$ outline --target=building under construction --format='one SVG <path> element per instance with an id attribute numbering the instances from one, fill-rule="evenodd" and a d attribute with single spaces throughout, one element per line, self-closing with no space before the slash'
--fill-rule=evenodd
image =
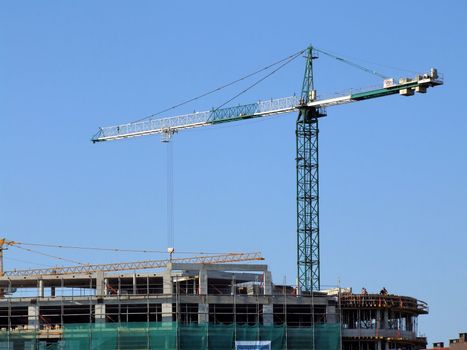
<path id="1" fill-rule="evenodd" d="M 235 344 L 262 344 L 272 349 L 382 350 L 397 349 L 415 350 L 425 347 L 426 341 L 417 337 L 417 316 L 428 312 L 425 304 L 412 298 L 390 295 L 356 295 L 347 290 L 335 289 L 321 292 L 305 293 L 293 286 L 272 284 L 272 276 L 266 265 L 253 260 L 263 260 L 258 253 L 201 257 L 102 265 L 90 265 L 62 268 L 10 271 L 0 278 L 2 297 L 0 301 L 0 349 L 235 349 Z"/>
<path id="2" fill-rule="evenodd" d="M 244 349 L 415 350 L 426 347 L 425 339 L 417 337 L 417 317 L 428 312 L 426 304 L 410 297 L 382 294 L 352 294 L 350 290 L 322 290 L 320 282 L 318 139 L 318 121 L 328 114 L 325 108 L 394 95 L 409 96 L 426 93 L 427 89 L 444 84 L 436 69 L 412 78 L 390 79 L 378 73 L 384 80 L 379 87 L 321 99 L 314 88 L 313 61 L 321 53 L 343 62 L 347 60 L 310 46 L 264 69 L 280 65 L 239 94 L 234 99 L 292 61 L 305 55 L 305 72 L 300 95 L 259 101 L 251 104 L 220 108 L 233 99 L 212 110 L 162 118 L 144 118 L 132 123 L 100 128 L 91 141 L 100 142 L 157 134 L 167 143 L 175 133 L 184 130 L 297 112 L 296 127 L 297 224 L 296 228 L 297 250 L 297 286 L 273 284 L 267 265 L 245 262 L 262 259 L 259 254 L 234 254 L 162 261 L 151 261 L 4 272 L 0 279 L 0 349 Z M 228 86 L 265 70 L 263 69 L 224 86 Z M 346 62 L 366 72 L 376 73 L 359 65 Z M 168 194 L 173 192 L 168 181 Z"/>

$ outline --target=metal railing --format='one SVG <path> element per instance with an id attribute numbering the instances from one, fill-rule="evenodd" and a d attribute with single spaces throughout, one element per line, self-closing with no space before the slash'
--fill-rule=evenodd
<path id="1" fill-rule="evenodd" d="M 394 308 L 412 310 L 425 313 L 429 311 L 427 303 L 410 297 L 393 295 L 371 294 L 343 294 L 341 297 L 341 304 L 343 308 L 355 307 L 364 308 Z"/>

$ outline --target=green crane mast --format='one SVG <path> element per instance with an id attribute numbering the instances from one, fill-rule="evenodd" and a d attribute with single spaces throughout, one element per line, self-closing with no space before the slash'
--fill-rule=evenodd
<path id="1" fill-rule="evenodd" d="M 398 94 L 409 97 L 415 93 L 425 93 L 427 88 L 442 85 L 443 81 L 434 68 L 429 73 L 418 75 L 413 78 L 404 78 L 395 83 L 393 79 L 385 79 L 381 88 L 325 99 L 318 99 L 313 80 L 313 63 L 315 50 L 311 46 L 299 53 L 306 53 L 306 61 L 304 78 L 300 97 L 295 96 L 261 101 L 245 105 L 223 108 L 171 117 L 155 118 L 150 118 L 130 123 L 106 127 L 101 127 L 91 140 L 95 143 L 148 135 L 161 134 L 163 141 L 167 141 L 175 133 L 182 130 L 224 123 L 263 117 L 269 117 L 297 111 L 298 115 L 296 123 L 297 225 L 297 279 L 299 290 L 303 292 L 311 292 L 320 290 L 320 247 L 319 240 L 320 236 L 319 219 L 319 178 L 318 119 L 326 115 L 327 107 Z"/>
<path id="2" fill-rule="evenodd" d="M 316 95 L 313 83 L 313 60 L 317 57 L 312 54 L 314 49 L 310 46 L 307 50 L 305 70 L 300 101 L 301 105 L 296 123 L 296 147 L 297 205 L 297 277 L 300 290 L 307 291 L 320 290 L 320 267 L 319 226 L 319 171 L 318 138 L 319 131 L 318 124 L 318 119 L 327 114 L 318 107 L 306 105 L 315 99 Z"/>

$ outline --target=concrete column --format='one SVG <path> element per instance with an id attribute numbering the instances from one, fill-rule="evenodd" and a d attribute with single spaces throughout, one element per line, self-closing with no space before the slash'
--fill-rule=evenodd
<path id="1" fill-rule="evenodd" d="M 297 296 L 300 296 L 302 293 L 299 282 L 298 278 L 296 278 L 296 290 Z"/>
<path id="2" fill-rule="evenodd" d="M 333 324 L 338 322 L 337 319 L 336 306 L 331 305 L 327 305 L 326 308 L 326 321 L 327 323 L 331 323 Z"/>
<path id="3" fill-rule="evenodd" d="M 165 298 L 168 298 L 172 301 L 173 296 L 173 292 L 172 271 L 172 265 L 170 262 L 163 274 L 163 293 Z M 162 303 L 162 322 L 172 322 L 172 302 L 171 303 Z"/>
<path id="4" fill-rule="evenodd" d="M 264 295 L 272 295 L 272 275 L 270 271 L 265 271 L 264 274 Z"/>
<path id="5" fill-rule="evenodd" d="M 199 303 L 198 306 L 198 323 L 200 324 L 209 322 L 209 304 L 205 303 Z M 206 297 L 200 297 L 203 299 Z"/>
<path id="6" fill-rule="evenodd" d="M 96 273 L 96 296 L 105 296 L 105 282 L 104 273 L 103 271 L 99 271 L 97 272 Z"/>
<path id="7" fill-rule="evenodd" d="M 198 323 L 205 323 L 209 322 L 209 304 L 207 303 L 208 287 L 208 277 L 207 270 L 203 267 L 199 271 L 199 289 L 200 301 L 198 305 Z"/>
<path id="8" fill-rule="evenodd" d="M 99 304 L 96 304 L 95 307 L 95 322 L 98 323 L 105 323 L 106 321 L 106 305 L 103 303 Z"/>
<path id="9" fill-rule="evenodd" d="M 380 310 L 376 310 L 376 332 L 378 332 L 378 330 L 382 328 L 382 326 L 381 321 L 382 323 L 381 316 L 381 312 Z"/>
<path id="10" fill-rule="evenodd" d="M 406 329 L 405 329 L 406 331 L 415 332 L 413 319 L 412 318 L 411 316 L 407 316 L 406 319 Z"/>
<path id="11" fill-rule="evenodd" d="M 4 275 L 4 269 L 3 254 L 5 239 L 3 238 L 4 239 L 0 239 L 0 276 L 3 277 Z M 1 289 L 0 290 L 0 298 L 4 298 L 5 294 L 5 292 L 3 288 Z"/>
<path id="12" fill-rule="evenodd" d="M 132 284 L 133 286 L 133 295 L 136 295 L 137 293 L 137 281 L 136 274 L 133 274 Z"/>
<path id="13" fill-rule="evenodd" d="M 273 304 L 263 304 L 263 324 L 266 325 L 272 325 L 273 323 Z"/>
<path id="14" fill-rule="evenodd" d="M 208 293 L 208 278 L 207 271 L 203 266 L 199 271 L 199 294 L 202 295 L 207 295 Z"/>
<path id="15" fill-rule="evenodd" d="M 39 298 L 43 298 L 44 296 L 44 282 L 42 279 L 38 281 L 38 296 Z"/>
<path id="16" fill-rule="evenodd" d="M 383 318 L 381 328 L 386 329 L 390 328 L 389 327 L 389 314 L 388 310 L 385 310 L 384 313 L 384 320 Z"/>
<path id="17" fill-rule="evenodd" d="M 30 304 L 28 307 L 28 329 L 39 329 L 39 306 L 36 304 Z"/>

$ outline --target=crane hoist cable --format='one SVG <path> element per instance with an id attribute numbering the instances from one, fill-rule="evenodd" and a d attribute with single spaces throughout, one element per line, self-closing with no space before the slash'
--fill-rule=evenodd
<path id="1" fill-rule="evenodd" d="M 167 248 L 175 248 L 174 218 L 174 177 L 173 154 L 173 142 L 169 141 L 171 142 L 166 142 L 166 200 L 167 240 Z"/>
<path id="2" fill-rule="evenodd" d="M 167 247 L 173 249 L 175 245 L 174 218 L 174 196 L 173 151 L 172 141 L 170 143 L 170 135 L 168 135 L 165 141 L 167 149 L 167 157 L 166 155 L 167 162 L 166 166 L 167 172 L 166 176 L 167 184 L 166 206 L 167 216 Z M 237 98 L 262 82 L 274 74 L 278 71 L 301 55 L 306 50 L 302 50 L 280 61 L 281 64 L 275 69 L 270 72 L 229 99 L 214 109 L 214 111 L 218 110 Z M 242 80 L 244 79 L 240 79 L 236 82 Z M 212 91 L 217 91 L 217 89 Z"/>

